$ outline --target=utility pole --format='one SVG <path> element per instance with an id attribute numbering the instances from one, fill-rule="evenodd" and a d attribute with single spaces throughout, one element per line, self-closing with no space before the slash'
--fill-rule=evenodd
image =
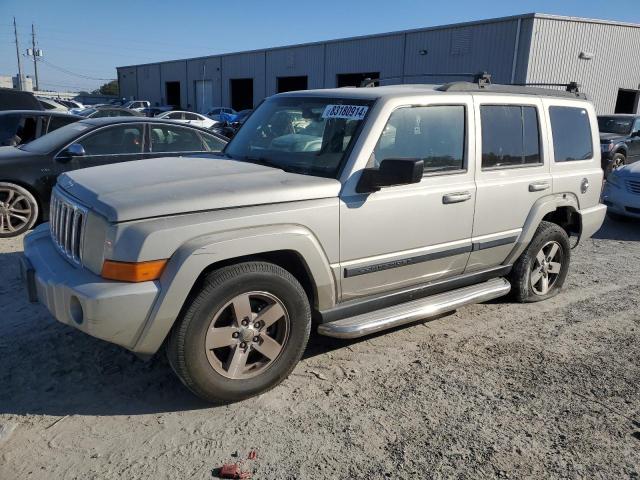
<path id="1" fill-rule="evenodd" d="M 32 42 L 33 58 L 35 77 L 35 90 L 37 91 L 39 90 L 38 73 L 37 64 L 38 50 L 36 49 L 35 30 L 34 24 L 32 22 Z"/>
<path id="2" fill-rule="evenodd" d="M 18 89 L 23 91 L 23 85 L 22 68 L 20 54 L 19 43 L 18 39 L 16 22 L 15 17 L 13 17 L 14 33 L 16 46 L 16 50 L 18 65 Z"/>

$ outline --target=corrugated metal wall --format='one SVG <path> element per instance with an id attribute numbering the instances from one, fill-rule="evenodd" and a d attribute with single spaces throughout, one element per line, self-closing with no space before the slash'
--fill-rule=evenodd
<path id="1" fill-rule="evenodd" d="M 193 59 L 187 61 L 187 75 L 188 83 L 187 87 L 188 95 L 188 103 L 192 105 L 192 109 L 204 113 L 205 108 L 197 104 L 197 99 L 204 97 L 207 104 L 211 107 L 220 105 L 222 100 L 221 57 L 208 57 L 206 58 Z M 206 83 L 206 87 L 208 91 L 196 93 L 196 82 L 200 82 L 200 88 L 203 88 L 201 83 Z M 212 83 L 206 82 L 207 80 Z"/>
<path id="2" fill-rule="evenodd" d="M 577 81 L 593 102 L 598 113 L 613 113 L 619 88 L 636 90 L 640 89 L 640 27 L 616 25 L 594 22 L 542 17 L 535 19 L 528 68 L 527 82 L 565 83 L 572 81 Z M 593 60 L 586 60 L 578 58 L 582 51 L 594 54 Z"/>
<path id="3" fill-rule="evenodd" d="M 310 45 L 308 46 L 287 48 L 272 50 L 266 52 L 266 95 L 268 96 L 277 93 L 277 77 L 304 76 L 308 76 L 308 89 L 324 88 L 324 59 L 325 45 Z"/>
<path id="4" fill-rule="evenodd" d="M 224 106 L 231 106 L 230 80 L 236 78 L 253 78 L 255 106 L 266 96 L 276 93 L 278 77 L 307 75 L 309 88 L 328 88 L 336 86 L 337 74 L 380 72 L 382 84 L 405 83 L 439 83 L 462 79 L 456 77 L 424 75 L 438 73 L 475 73 L 486 70 L 492 74 L 494 83 L 531 82 L 564 83 L 577 80 L 591 96 L 599 112 L 612 112 L 619 88 L 638 89 L 640 81 L 640 27 L 626 26 L 603 22 L 538 15 L 524 16 L 313 44 L 155 64 L 135 67 L 118 68 L 122 94 L 165 104 L 165 81 L 180 81 L 183 107 L 196 108 L 195 83 L 199 80 L 210 80 L 214 102 Z M 583 51 L 595 54 L 593 60 L 582 60 L 577 57 Z"/>

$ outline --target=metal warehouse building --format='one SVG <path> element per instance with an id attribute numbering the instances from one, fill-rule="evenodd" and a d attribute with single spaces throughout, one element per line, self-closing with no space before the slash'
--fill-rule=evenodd
<path id="1" fill-rule="evenodd" d="M 122 97 L 149 100 L 153 103 L 168 104 L 203 112 L 214 106 L 230 106 L 238 110 L 255 107 L 264 97 L 284 91 L 357 85 L 365 78 L 378 78 L 381 84 L 416 83 L 440 83 L 462 79 L 457 74 L 489 72 L 494 83 L 560 83 L 577 82 L 594 103 L 599 113 L 632 113 L 640 111 L 640 25 L 589 19 L 538 14 L 524 15 L 337 40 L 116 68 Z"/>

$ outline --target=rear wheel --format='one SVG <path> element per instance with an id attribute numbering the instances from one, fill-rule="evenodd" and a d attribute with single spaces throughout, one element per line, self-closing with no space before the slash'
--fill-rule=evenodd
<path id="1" fill-rule="evenodd" d="M 210 274 L 170 334 L 167 351 L 170 364 L 185 385 L 194 393 L 205 400 L 216 403 L 237 401 L 269 390 L 286 378 L 300 359 L 309 337 L 311 318 L 309 302 L 301 285 L 290 273 L 278 266 L 264 262 L 249 262 L 219 269 Z"/>
<path id="2" fill-rule="evenodd" d="M 535 302 L 549 298 L 557 294 L 563 286 L 568 271 L 570 259 L 570 246 L 567 233 L 558 225 L 550 222 L 542 221 L 531 242 L 525 251 L 516 262 L 510 275 L 510 280 L 512 284 L 512 293 L 516 300 L 522 302 Z"/>
<path id="3" fill-rule="evenodd" d="M 24 233 L 33 227 L 38 217 L 39 210 L 37 202 L 31 193 L 22 187 L 8 182 L 0 182 L 0 238 L 8 238 L 17 236 Z"/>

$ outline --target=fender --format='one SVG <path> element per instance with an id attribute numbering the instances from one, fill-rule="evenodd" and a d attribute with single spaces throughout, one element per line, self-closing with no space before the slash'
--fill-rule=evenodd
<path id="1" fill-rule="evenodd" d="M 532 207 L 528 215 L 520 235 L 514 247 L 503 263 L 503 265 L 512 265 L 530 243 L 541 222 L 546 215 L 556 210 L 560 207 L 569 207 L 577 213 L 579 212 L 579 206 L 577 197 L 571 193 L 560 193 L 543 197 L 537 200 Z"/>
<path id="2" fill-rule="evenodd" d="M 200 275 L 207 267 L 218 262 L 244 256 L 262 254 L 273 251 L 286 250 L 297 252 L 306 264 L 314 283 L 318 309 L 332 308 L 336 302 L 336 283 L 326 255 L 318 241 L 311 231 L 299 225 L 286 224 L 226 231 L 197 237 L 183 244 L 171 258 L 160 280 L 161 292 L 139 335 L 133 351 L 145 355 L 155 353 L 161 346 L 179 314 L 193 286 Z"/>

